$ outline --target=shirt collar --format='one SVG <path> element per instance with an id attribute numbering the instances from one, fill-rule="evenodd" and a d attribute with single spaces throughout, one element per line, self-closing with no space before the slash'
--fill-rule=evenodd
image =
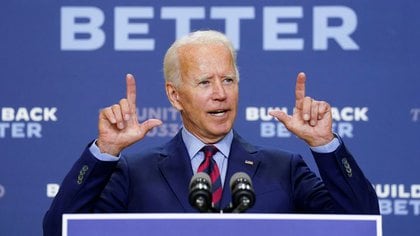
<path id="1" fill-rule="evenodd" d="M 194 159 L 193 158 L 206 144 L 204 143 L 187 130 L 184 126 L 181 131 L 182 133 L 182 138 L 187 148 L 187 149 L 190 159 Z M 231 129 L 228 134 L 222 139 L 218 142 L 214 144 L 218 149 L 220 153 L 222 153 L 225 158 L 229 156 L 231 144 L 232 144 L 233 136 L 233 132 Z"/>

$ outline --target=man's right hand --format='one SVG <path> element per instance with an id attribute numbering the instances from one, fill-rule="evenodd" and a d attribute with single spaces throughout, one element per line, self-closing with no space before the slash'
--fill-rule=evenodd
<path id="1" fill-rule="evenodd" d="M 136 108 L 136 86 L 134 77 L 130 74 L 127 74 L 126 79 L 126 87 L 127 85 L 126 97 L 120 100 L 119 104 L 115 104 L 100 111 L 98 127 L 99 129 L 99 136 L 96 143 L 102 153 L 106 153 L 111 155 L 116 156 L 125 148 L 138 141 L 144 138 L 147 133 L 153 128 L 162 124 L 162 121 L 157 119 L 151 119 L 147 120 L 142 123 L 139 123 Z"/>

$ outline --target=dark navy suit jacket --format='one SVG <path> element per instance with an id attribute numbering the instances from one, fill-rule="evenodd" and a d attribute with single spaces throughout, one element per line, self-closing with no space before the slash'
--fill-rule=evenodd
<path id="1" fill-rule="evenodd" d="M 181 212 L 198 212 L 188 203 L 189 183 L 193 173 L 190 160 L 180 132 L 164 146 L 150 150 L 134 156 L 123 157 L 119 162 L 105 162 L 97 160 L 87 148 L 65 178 L 58 193 L 44 219 L 44 235 L 61 235 L 61 229 L 62 213 L 71 213 L 110 212 L 117 213 L 128 212 L 132 213 Z M 246 172 L 252 179 L 256 197 L 255 205 L 246 212 L 251 213 L 336 213 L 359 214 L 379 214 L 378 201 L 374 190 L 359 168 L 351 154 L 346 149 L 343 143 L 335 152 L 326 154 L 313 153 L 321 175 L 322 181 L 310 170 L 299 155 L 279 150 L 256 147 L 243 140 L 238 134 L 234 133 L 234 137 L 228 159 L 227 180 L 236 172 Z M 231 202 L 230 187 L 224 187 L 221 204 L 222 208 Z"/>

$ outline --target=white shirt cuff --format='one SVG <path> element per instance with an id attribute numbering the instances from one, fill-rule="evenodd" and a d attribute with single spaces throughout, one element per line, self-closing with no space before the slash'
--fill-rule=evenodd
<path id="1" fill-rule="evenodd" d="M 340 143 L 339 139 L 335 137 L 332 141 L 326 144 L 321 146 L 311 147 L 310 147 L 312 151 L 319 153 L 330 153 L 335 151 L 340 145 Z"/>
<path id="2" fill-rule="evenodd" d="M 101 152 L 99 148 L 96 144 L 96 139 L 89 148 L 89 150 L 95 158 L 96 158 L 101 161 L 117 161 L 120 159 L 121 155 L 120 153 L 118 156 L 114 156 L 106 153 L 101 153 Z"/>

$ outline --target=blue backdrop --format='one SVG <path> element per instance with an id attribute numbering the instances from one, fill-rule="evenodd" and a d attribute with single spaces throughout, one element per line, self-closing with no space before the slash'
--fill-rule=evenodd
<path id="1" fill-rule="evenodd" d="M 56 1 L 5 0 L 0 5 L 0 146 L 1 154 L 0 177 L 0 235 L 40 235 L 42 218 L 58 188 L 59 184 L 87 143 L 96 137 L 98 110 L 118 101 L 125 93 L 125 73 L 134 73 L 138 86 L 138 106 L 140 119 L 155 117 L 162 119 L 165 125 L 151 132 L 148 138 L 127 150 L 133 152 L 145 147 L 162 143 L 171 138 L 180 126 L 180 117 L 171 107 L 165 96 L 162 69 L 162 58 L 169 45 L 180 35 L 192 30 L 212 28 L 227 33 L 238 50 L 238 63 L 241 76 L 240 89 L 240 107 L 235 127 L 245 138 L 257 144 L 283 148 L 303 154 L 310 165 L 316 168 L 307 147 L 267 115 L 267 110 L 276 107 L 291 110 L 294 103 L 294 86 L 297 73 L 303 70 L 307 75 L 307 94 L 316 98 L 329 101 L 333 106 L 334 128 L 344 139 L 375 188 L 380 199 L 384 235 L 417 235 L 420 230 L 420 175 L 418 169 L 420 162 L 420 79 L 416 69 L 420 66 L 420 18 L 418 14 L 420 2 L 414 0 L 402 1 L 342 1 L 332 0 L 308 1 L 298 0 L 222 1 L 180 0 L 168 2 L 158 1 L 97 1 L 68 0 Z"/>

